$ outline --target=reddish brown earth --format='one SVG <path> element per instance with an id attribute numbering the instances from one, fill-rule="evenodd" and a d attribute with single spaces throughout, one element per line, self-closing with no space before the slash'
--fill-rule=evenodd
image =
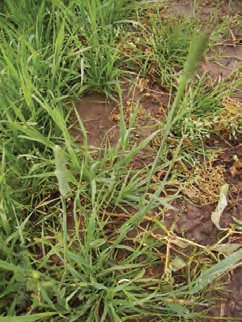
<path id="1" fill-rule="evenodd" d="M 242 52 L 242 46 L 236 45 L 228 45 L 226 46 L 219 46 L 213 50 L 209 51 L 207 55 L 205 60 L 201 63 L 201 72 L 208 72 L 212 78 L 222 78 L 230 76 L 231 74 L 241 66 Z"/>
<path id="2" fill-rule="evenodd" d="M 222 319 L 218 319 L 214 320 L 213 318 L 204 320 L 204 322 L 212 322 L 219 321 L 217 322 L 229 321 L 238 322 L 237 318 L 241 319 L 242 315 L 242 266 L 240 265 L 228 274 L 225 281 L 223 282 L 224 290 L 214 293 L 214 298 L 219 300 L 212 310 L 209 313 L 209 315 L 224 318 Z M 227 316 L 229 319 L 225 320 Z"/>
<path id="3" fill-rule="evenodd" d="M 164 3 L 168 4 L 167 5 L 169 14 L 172 14 L 176 16 L 198 16 L 199 19 L 206 20 L 213 18 L 218 21 L 222 16 L 226 16 L 241 15 L 242 13 L 242 4 L 240 0 L 236 1 L 222 0 L 218 1 L 214 0 L 199 0 L 195 2 L 187 0 L 170 0 Z"/>
<path id="4" fill-rule="evenodd" d="M 213 167 L 222 167 L 224 170 L 224 181 L 230 185 L 229 200 L 228 206 L 225 209 L 221 218 L 221 227 L 228 228 L 233 221 L 233 217 L 242 221 L 242 171 L 241 167 L 242 155 L 242 146 L 240 142 L 240 137 L 238 137 L 238 142 L 234 141 L 232 146 L 222 140 L 218 141 L 221 149 L 223 145 L 223 150 L 212 164 Z M 198 243 L 205 245 L 211 245 L 218 240 L 219 234 L 220 233 L 213 224 L 211 220 L 211 212 L 216 208 L 216 203 L 210 203 L 206 205 L 192 204 L 188 204 L 185 201 L 185 205 L 181 203 L 179 218 L 177 225 L 177 232 L 181 234 L 185 234 L 186 238 L 196 241 Z M 235 162 L 233 157 L 236 155 L 239 161 Z"/>
<path id="5" fill-rule="evenodd" d="M 105 141 L 109 141 L 112 145 L 117 141 L 119 134 L 119 129 L 117 124 L 111 118 L 113 107 L 112 105 L 108 103 L 104 96 L 97 94 L 89 94 L 84 96 L 80 101 L 76 102 L 76 109 L 83 123 L 87 133 L 88 141 L 88 146 L 100 147 Z M 78 141 L 83 142 L 83 135 L 79 125 L 76 125 L 72 130 L 72 134 L 76 137 Z"/>

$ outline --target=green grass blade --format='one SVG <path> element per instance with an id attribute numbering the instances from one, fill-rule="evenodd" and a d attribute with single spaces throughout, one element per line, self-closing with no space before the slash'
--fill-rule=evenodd
<path id="1" fill-rule="evenodd" d="M 192 290 L 195 293 L 199 292 L 206 288 L 207 286 L 213 282 L 219 277 L 220 277 L 225 273 L 231 270 L 241 261 L 242 261 L 242 250 L 239 250 L 224 259 L 205 271 L 205 272 L 201 273 L 200 277 L 195 281 L 195 284 Z"/>

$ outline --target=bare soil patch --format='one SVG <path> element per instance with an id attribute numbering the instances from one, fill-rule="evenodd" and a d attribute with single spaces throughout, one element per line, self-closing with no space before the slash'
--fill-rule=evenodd
<path id="1" fill-rule="evenodd" d="M 238 45 L 233 46 L 220 46 L 215 49 L 210 51 L 207 55 L 205 60 L 201 64 L 200 70 L 202 73 L 207 72 L 213 78 L 224 78 L 228 77 L 236 70 L 242 66 L 241 62 L 242 56 L 242 46 Z"/>
<path id="2" fill-rule="evenodd" d="M 238 15 L 242 13 L 242 6 L 241 1 L 228 1 L 224 0 L 218 1 L 205 0 L 205 1 L 202 0 L 196 1 L 195 5 L 193 5 L 193 1 L 183 0 L 173 0 L 168 2 L 168 12 L 176 16 L 190 16 L 197 15 L 199 19 L 203 20 L 207 20 L 212 17 L 215 17 L 218 21 L 221 16 L 232 15 Z"/>
<path id="3" fill-rule="evenodd" d="M 75 103 L 76 109 L 83 123 L 86 130 L 88 139 L 88 143 L 90 146 L 99 147 L 106 141 L 109 141 L 112 145 L 117 141 L 119 133 L 119 129 L 116 123 L 111 118 L 113 107 L 105 98 L 103 95 L 97 94 L 86 94 L 82 99 Z M 72 131 L 72 133 L 81 144 L 83 141 L 83 134 L 81 128 L 76 125 Z"/>

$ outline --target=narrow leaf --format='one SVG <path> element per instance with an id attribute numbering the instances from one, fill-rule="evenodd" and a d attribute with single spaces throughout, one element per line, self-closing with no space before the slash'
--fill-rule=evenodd
<path id="1" fill-rule="evenodd" d="M 202 273 L 195 283 L 193 290 L 194 293 L 202 291 L 202 290 L 210 284 L 216 279 L 235 267 L 238 262 L 242 260 L 242 250 L 239 250 L 213 266 Z"/>
<path id="2" fill-rule="evenodd" d="M 43 321 L 43 318 L 46 318 L 57 314 L 53 312 L 45 312 L 47 313 L 42 313 L 30 315 L 20 316 L 5 317 L 1 317 L 0 320 L 2 322 L 28 322 Z"/>

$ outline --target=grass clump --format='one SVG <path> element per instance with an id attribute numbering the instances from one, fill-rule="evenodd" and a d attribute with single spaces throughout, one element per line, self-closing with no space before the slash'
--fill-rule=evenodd
<path id="1" fill-rule="evenodd" d="M 124 42 L 122 50 L 124 56 L 127 62 L 131 61 L 129 68 L 133 69 L 136 65 L 136 70 L 140 72 L 140 74 L 145 76 L 148 75 L 152 78 L 152 83 L 157 83 L 164 87 L 169 89 L 177 86 L 179 75 L 185 62 L 189 47 L 191 36 L 194 29 L 194 21 L 191 19 L 182 19 L 176 20 L 173 18 L 165 18 L 161 17 L 158 9 L 152 11 L 148 11 L 148 16 L 143 17 L 144 13 L 141 11 L 139 19 L 140 23 L 134 29 L 128 30 L 129 36 L 129 40 Z"/>
<path id="2" fill-rule="evenodd" d="M 177 76 L 181 70 L 181 68 L 185 62 L 188 52 L 191 35 L 193 32 L 194 28 L 192 20 L 187 20 L 181 19 L 175 22 L 171 17 L 170 20 L 160 19 L 151 19 L 151 32 L 150 32 L 146 43 L 151 45 L 150 49 L 148 46 L 147 50 L 150 54 L 147 63 L 147 73 L 152 73 L 164 87 L 171 87 L 177 84 L 179 76 Z"/>

